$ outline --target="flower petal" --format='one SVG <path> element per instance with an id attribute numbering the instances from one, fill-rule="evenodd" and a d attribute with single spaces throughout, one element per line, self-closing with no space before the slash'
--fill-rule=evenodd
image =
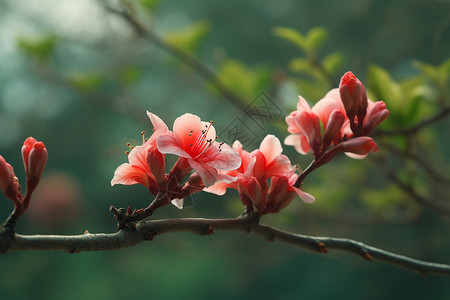
<path id="1" fill-rule="evenodd" d="M 185 150 L 180 147 L 180 145 L 177 140 L 172 134 L 167 134 L 169 135 L 164 135 L 160 136 L 156 139 L 156 143 L 158 148 L 161 153 L 166 154 L 172 154 L 177 155 L 181 157 L 187 158 L 191 158 L 191 157 Z"/>
<path id="2" fill-rule="evenodd" d="M 283 150 L 280 142 L 278 138 L 273 135 L 267 135 L 263 140 L 260 145 L 259 149 L 265 157 L 267 166 L 269 164 L 274 160 L 281 154 Z"/>

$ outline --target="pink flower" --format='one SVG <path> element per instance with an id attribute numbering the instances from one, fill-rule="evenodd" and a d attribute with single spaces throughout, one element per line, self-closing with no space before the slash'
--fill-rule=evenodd
<path id="1" fill-rule="evenodd" d="M 294 146 L 297 151 L 302 154 L 306 154 L 312 149 L 315 157 L 317 157 L 332 143 L 339 143 L 346 131 L 346 127 L 349 122 L 345 123 L 345 110 L 339 98 L 336 99 L 336 93 L 331 91 L 311 109 L 306 101 L 303 97 L 299 96 L 299 102 L 297 106 L 297 111 L 292 112 L 286 119 L 288 126 L 288 131 L 293 134 L 286 137 L 284 144 Z M 322 140 L 320 123 L 322 123 L 325 132 Z"/>
<path id="2" fill-rule="evenodd" d="M 367 98 L 367 93 L 363 84 L 351 72 L 347 72 L 341 79 L 340 85 L 339 89 L 333 89 L 326 94 L 324 98 L 318 101 L 311 110 L 305 99 L 301 97 L 297 106 L 297 110 L 291 113 L 285 118 L 288 125 L 288 130 L 291 134 L 285 139 L 285 144 L 294 146 L 297 151 L 302 154 L 306 154 L 312 149 L 315 160 L 319 160 L 322 156 L 322 163 L 329 161 L 331 156 L 323 157 L 329 146 L 336 146 L 351 140 L 357 137 L 367 136 L 369 134 L 388 117 L 389 112 L 386 108 L 386 104 L 382 101 L 374 102 Z M 366 156 L 368 152 L 375 151 L 376 146 L 372 140 L 373 145 L 365 145 L 372 150 L 364 151 L 362 146 L 354 148 L 346 154 L 353 158 L 362 158 Z M 332 152 L 333 156 L 340 150 L 349 148 L 346 146 L 337 149 Z M 323 127 L 323 134 L 320 133 L 320 125 L 316 119 L 319 119 Z M 355 152 L 362 152 L 366 154 L 359 154 Z"/>
<path id="3" fill-rule="evenodd" d="M 143 145 L 134 147 L 128 155 L 129 163 L 125 163 L 119 166 L 115 171 L 113 179 L 111 181 L 111 186 L 118 184 L 128 185 L 139 184 L 145 185 L 153 196 L 157 194 L 160 188 L 164 186 L 165 174 L 165 156 L 159 152 L 156 146 L 156 138 L 169 133 L 168 129 L 164 122 L 157 116 L 149 112 L 147 113 L 154 127 L 154 132 L 146 142 L 143 136 Z"/>
<path id="4" fill-rule="evenodd" d="M 213 122 L 202 122 L 199 117 L 189 113 L 181 116 L 176 119 L 173 126 L 173 131 L 166 135 L 158 137 L 156 141 L 159 151 L 165 154 L 173 154 L 181 157 L 187 160 L 189 165 L 200 175 L 206 188 L 218 181 L 233 182 L 236 178 L 218 172 L 218 170 L 228 171 L 236 169 L 240 166 L 241 162 L 239 155 L 226 144 L 216 142 L 216 133 L 214 127 L 212 126 Z"/>
<path id="5" fill-rule="evenodd" d="M 240 154 L 242 164 L 238 169 L 224 172 L 223 173 L 232 176 L 237 176 L 238 179 L 234 182 L 229 183 L 219 182 L 205 189 L 206 192 L 214 193 L 219 195 L 223 195 L 228 187 L 238 190 L 241 197 L 241 200 L 246 207 L 251 207 L 261 214 L 271 213 L 276 212 L 289 204 L 296 195 L 300 196 L 302 200 L 309 203 L 314 201 L 314 197 L 293 186 L 298 177 L 288 158 L 282 154 L 282 147 L 280 141 L 274 135 L 267 135 L 262 142 L 259 149 L 254 150 L 250 153 L 242 149 L 242 145 L 237 141 L 233 144 L 233 149 Z M 270 178 L 270 188 L 268 181 Z"/>

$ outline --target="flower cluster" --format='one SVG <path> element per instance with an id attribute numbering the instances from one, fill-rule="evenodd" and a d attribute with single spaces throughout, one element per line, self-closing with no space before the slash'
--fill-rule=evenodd
<path id="1" fill-rule="evenodd" d="M 367 93 L 365 87 L 351 72 L 347 72 L 341 79 L 339 89 L 334 89 L 329 92 L 311 108 L 304 98 L 300 96 L 296 111 L 292 112 L 286 119 L 288 130 L 291 134 L 284 141 L 286 145 L 294 146 L 299 153 L 307 154 L 311 149 L 316 160 L 320 158 L 327 150 L 330 145 L 335 146 L 333 154 L 344 152 L 352 158 L 364 158 L 370 151 L 377 152 L 378 148 L 372 139 L 368 135 L 387 118 L 389 113 L 383 101 L 374 102 L 367 98 Z"/>
<path id="2" fill-rule="evenodd" d="M 208 192 L 220 195 L 224 195 L 227 188 L 232 188 L 238 190 L 242 202 L 246 207 L 248 211 L 256 210 L 259 214 L 276 213 L 289 204 L 297 194 L 305 203 L 310 203 L 315 200 L 313 196 L 304 192 L 295 186 L 298 176 L 288 157 L 282 154 L 282 147 L 280 141 L 274 135 L 267 135 L 262 142 L 259 149 L 255 150 L 250 153 L 242 149 L 242 144 L 237 140 L 233 145 L 233 149 L 239 153 L 241 158 L 242 164 L 238 169 L 222 173 L 231 176 L 236 176 L 237 180 L 230 183 L 220 182 L 204 190 Z"/>
<path id="3" fill-rule="evenodd" d="M 154 114 L 147 112 L 155 130 L 148 140 L 143 139 L 143 144 L 132 148 L 128 155 L 129 163 L 124 163 L 116 169 L 111 185 L 120 184 L 130 185 L 139 183 L 147 187 L 152 195 L 163 194 L 169 196 L 166 200 L 171 202 L 179 208 L 183 207 L 183 199 L 191 194 L 202 190 L 218 181 L 229 182 L 236 181 L 235 177 L 222 174 L 219 170 L 225 171 L 236 169 L 241 163 L 239 155 L 226 144 L 216 142 L 216 134 L 212 122 L 202 122 L 199 117 L 191 114 L 185 114 L 176 119 L 173 126 L 173 131 L 170 131 L 164 122 Z M 165 154 L 172 154 L 180 157 L 167 175 L 165 171 Z M 196 173 L 190 176 L 187 182 L 183 184 L 183 180 L 193 169 Z"/>
<path id="4" fill-rule="evenodd" d="M 129 163 L 124 163 L 116 169 L 111 184 L 143 184 L 152 194 L 157 196 L 149 208 L 155 208 L 172 203 L 182 209 L 184 197 L 203 190 L 207 192 L 223 195 L 227 188 L 236 189 L 248 212 L 256 212 L 261 215 L 269 213 L 276 213 L 289 204 L 296 195 L 307 203 L 315 202 L 313 196 L 301 190 L 302 181 L 310 171 L 327 162 L 339 152 L 343 152 L 354 158 L 362 158 L 372 151 L 376 152 L 378 148 L 374 142 L 368 135 L 382 122 L 386 119 L 389 113 L 384 102 L 374 102 L 368 99 L 365 87 L 351 72 L 347 72 L 342 78 L 338 89 L 333 89 L 312 108 L 301 95 L 296 110 L 286 117 L 290 134 L 285 140 L 285 144 L 294 146 L 299 153 L 306 154 L 312 150 L 314 161 L 311 167 L 301 173 L 296 167 L 292 166 L 289 158 L 282 154 L 283 150 L 279 139 L 272 135 L 266 135 L 259 148 L 251 152 L 244 151 L 240 141 L 235 141 L 232 148 L 226 144 L 216 142 L 217 136 L 212 122 L 202 122 L 200 118 L 191 114 L 185 114 L 176 119 L 171 132 L 162 120 L 152 113 L 147 112 L 155 130 L 148 140 L 143 137 L 143 144 L 132 148 L 128 155 Z M 166 174 L 165 154 L 171 154 L 179 157 L 171 170 Z M 195 171 L 184 184 L 185 176 Z"/>
<path id="5" fill-rule="evenodd" d="M 25 196 L 20 191 L 21 187 L 12 167 L 1 155 L 0 158 L 0 190 L 4 193 L 6 197 L 12 200 L 15 206 L 15 209 L 20 215 L 28 208 L 33 191 L 35 190 L 39 182 L 47 161 L 48 155 L 47 150 L 42 142 L 38 141 L 32 137 L 28 137 L 25 141 L 22 148 L 22 156 L 26 173 L 26 184 L 27 188 Z"/>

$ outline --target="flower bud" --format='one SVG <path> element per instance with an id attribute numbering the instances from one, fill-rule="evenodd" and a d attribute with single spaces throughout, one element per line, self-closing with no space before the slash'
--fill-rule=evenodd
<path id="1" fill-rule="evenodd" d="M 334 110 L 330 115 L 328 121 L 328 123 L 325 130 L 323 138 L 322 147 L 322 151 L 324 151 L 331 143 L 337 134 L 339 134 L 339 138 L 341 138 L 340 134 L 345 120 L 345 116 L 342 112 L 338 110 Z"/>
<path id="2" fill-rule="evenodd" d="M 38 183 L 45 167 L 47 161 L 48 155 L 47 149 L 43 143 L 31 137 L 26 139 L 22 148 L 22 156 L 25 168 L 27 175 L 27 188 L 33 190 L 34 190 Z"/>
<path id="3" fill-rule="evenodd" d="M 339 89 L 340 97 L 346 111 L 347 117 L 349 118 L 352 130 L 356 134 L 361 128 L 367 110 L 368 104 L 367 92 L 364 86 L 361 82 L 351 71 L 345 73 L 341 79 Z M 358 127 L 355 126 L 355 116 L 357 116 L 358 122 Z"/>
<path id="4" fill-rule="evenodd" d="M 4 192 L 7 190 L 8 186 L 10 186 L 12 183 L 15 175 L 12 166 L 8 164 L 2 156 L 0 156 L 0 190 Z"/>
<path id="5" fill-rule="evenodd" d="M 351 139 L 342 143 L 341 142 L 342 150 L 343 152 L 347 152 L 359 155 L 366 155 L 370 152 L 378 152 L 378 148 L 375 143 L 370 137 L 365 136 L 363 137 L 359 137 Z"/>

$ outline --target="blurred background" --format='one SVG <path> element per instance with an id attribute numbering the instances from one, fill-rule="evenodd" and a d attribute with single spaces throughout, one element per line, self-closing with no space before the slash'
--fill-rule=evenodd
<path id="1" fill-rule="evenodd" d="M 19 221 L 17 232 L 24 234 L 80 234 L 84 232 L 114 232 L 116 225 L 108 206 L 143 208 L 153 199 L 143 186 L 109 186 L 115 168 L 126 161 L 126 143 L 141 144 L 141 130 L 152 131 L 146 110 L 159 116 L 171 127 L 175 118 L 189 111 L 208 121 L 213 119 L 220 137 L 229 144 L 234 141 L 236 131 L 247 150 L 255 149 L 267 134 L 275 134 L 282 142 L 287 135 L 284 117 L 295 108 L 300 94 L 312 105 L 338 84 L 341 76 L 350 69 L 365 83 L 371 99 L 385 101 L 391 113 L 389 119 L 373 135 L 381 151 L 359 162 L 342 155 L 310 175 L 304 182 L 304 190 L 314 195 L 317 201 L 309 206 L 297 199 L 279 214 L 265 216 L 261 223 L 302 234 L 350 238 L 397 253 L 433 262 L 450 263 L 449 133 L 450 69 L 450 2 L 445 0 L 377 1 L 373 0 L 309 1 L 278 0 L 247 1 L 165 0 L 112 1 L 2 0 L 0 4 L 0 153 L 13 167 L 23 185 L 25 178 L 20 151 L 23 142 L 29 135 L 45 142 L 49 155 L 46 171 L 29 210 Z M 333 251 L 326 255 L 318 255 L 290 245 L 271 243 L 252 235 L 219 232 L 206 238 L 185 233 L 164 235 L 132 248 L 114 252 L 70 254 L 55 252 L 12 253 L 0 256 L 0 293 L 4 299 L 118 299 L 126 297 L 208 299 L 289 298 L 402 299 L 414 298 L 450 299 L 450 278 L 431 275 L 425 277 L 377 261 L 367 262 L 354 255 Z M 244 210 L 235 190 L 222 197 L 200 192 L 185 200 L 186 209 L 180 210 L 172 206 L 158 210 L 153 218 L 201 217 L 210 218 L 236 217 Z M 305 169 L 313 157 L 300 155 L 286 145 L 283 152 Z M 1 194 L 0 217 L 6 219 L 14 205 Z M 138 33 L 125 18 L 126 14 L 148 30 Z M 416 130 L 407 130 L 435 116 L 437 121 Z M 261 115 L 253 113 L 264 106 Z"/>

